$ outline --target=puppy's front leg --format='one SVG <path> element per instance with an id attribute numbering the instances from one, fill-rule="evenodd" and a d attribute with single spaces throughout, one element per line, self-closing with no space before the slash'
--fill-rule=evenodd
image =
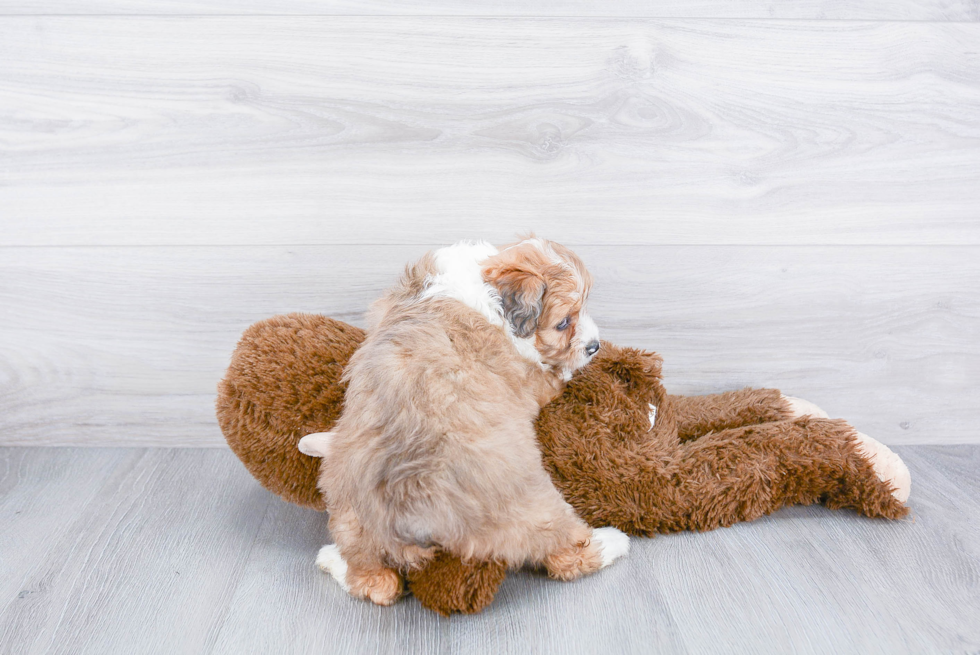
<path id="1" fill-rule="evenodd" d="M 550 576 L 562 580 L 568 581 L 597 571 L 604 568 L 629 551 L 629 537 L 614 527 L 592 529 L 588 538 L 549 555 L 544 562 Z"/>
<path id="2" fill-rule="evenodd" d="M 512 525 L 518 531 L 507 535 L 507 541 L 527 545 L 530 562 L 543 563 L 551 577 L 566 581 L 599 571 L 629 551 L 629 537 L 613 527 L 593 529 L 584 522 L 565 501 L 542 468 L 539 484 L 529 486 L 534 491 L 516 505 Z"/>

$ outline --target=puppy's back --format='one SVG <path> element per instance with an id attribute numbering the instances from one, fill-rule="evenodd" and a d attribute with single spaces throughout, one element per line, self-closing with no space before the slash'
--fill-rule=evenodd
<path id="1" fill-rule="evenodd" d="M 540 463 L 531 428 L 538 406 L 528 384 L 529 365 L 517 355 L 506 333 L 460 301 L 447 298 L 398 297 L 389 293 L 376 324 L 344 372 L 348 383 L 344 412 L 333 431 L 336 436 L 322 472 L 321 485 L 331 503 L 350 503 L 367 529 L 399 542 L 423 545 L 479 530 L 502 500 L 501 478 L 516 484 Z"/>

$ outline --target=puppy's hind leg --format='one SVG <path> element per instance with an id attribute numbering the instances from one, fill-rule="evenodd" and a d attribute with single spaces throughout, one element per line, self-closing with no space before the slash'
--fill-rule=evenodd
<path id="1" fill-rule="evenodd" d="M 317 567 L 333 576 L 343 589 L 356 598 L 369 600 L 378 605 L 387 606 L 394 604 L 404 592 L 404 581 L 401 575 L 393 569 L 384 566 L 379 562 L 365 563 L 362 558 L 354 558 L 350 565 L 344 558 L 339 548 L 335 543 L 321 547 L 316 560 Z"/>
<path id="2" fill-rule="evenodd" d="M 330 518 L 330 529 L 337 543 L 321 547 L 316 560 L 317 567 L 329 574 L 351 595 L 357 598 L 369 600 L 379 605 L 391 605 L 401 597 L 404 591 L 404 579 L 398 571 L 385 565 L 378 550 L 370 539 L 365 538 L 363 530 L 353 513 L 337 511 Z"/>

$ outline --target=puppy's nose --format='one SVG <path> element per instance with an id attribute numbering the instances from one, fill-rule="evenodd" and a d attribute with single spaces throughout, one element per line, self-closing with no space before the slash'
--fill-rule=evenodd
<path id="1" fill-rule="evenodd" d="M 600 342 L 597 340 L 593 340 L 587 344 L 585 350 L 586 354 L 590 357 L 594 355 L 598 351 L 600 347 Z"/>

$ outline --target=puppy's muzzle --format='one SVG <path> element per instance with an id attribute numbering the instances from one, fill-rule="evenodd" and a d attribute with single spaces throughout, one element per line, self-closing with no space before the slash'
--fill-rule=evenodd
<path id="1" fill-rule="evenodd" d="M 586 345 L 585 352 L 588 357 L 592 357 L 600 348 L 600 342 L 597 340 L 592 340 Z"/>

